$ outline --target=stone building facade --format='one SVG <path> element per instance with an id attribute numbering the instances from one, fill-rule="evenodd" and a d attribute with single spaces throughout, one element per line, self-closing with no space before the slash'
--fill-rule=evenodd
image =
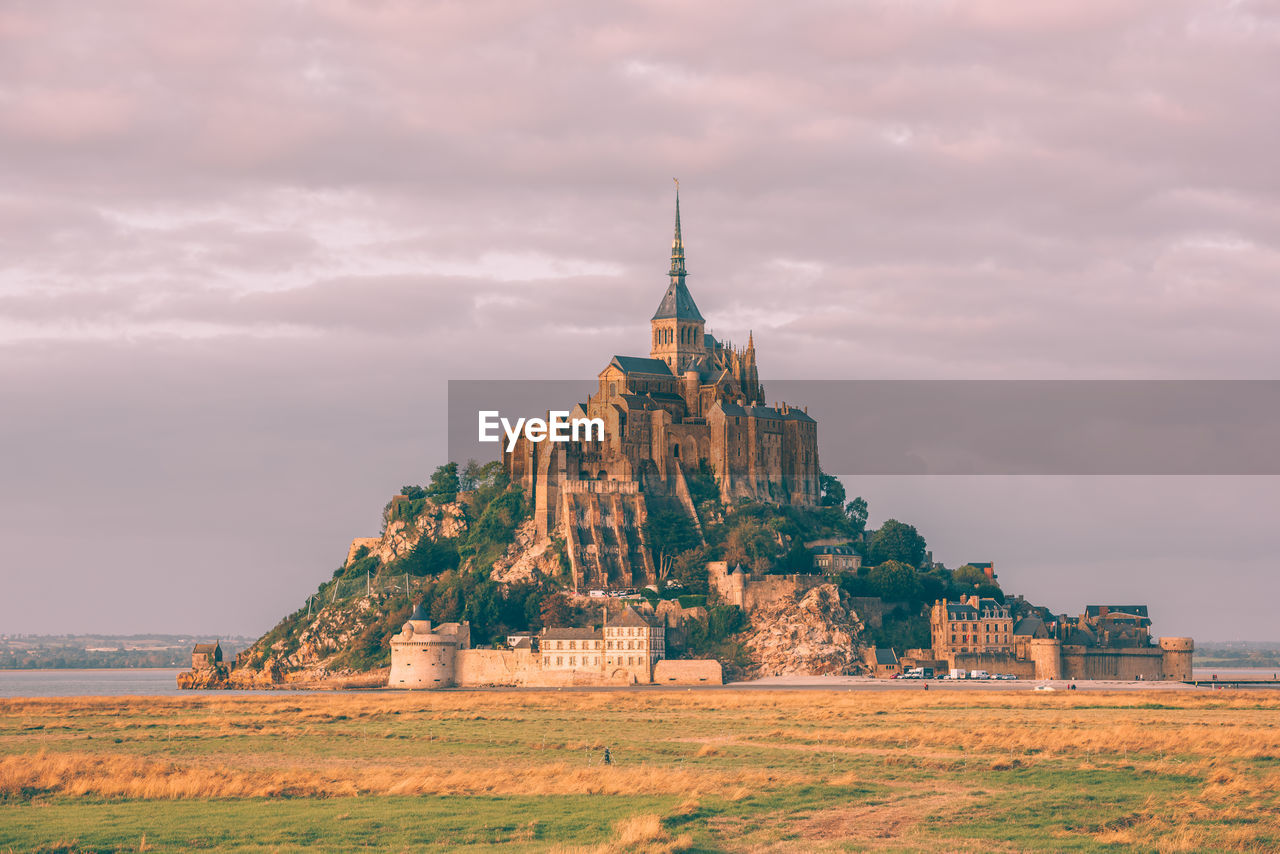
<path id="1" fill-rule="evenodd" d="M 220 640 L 213 643 L 198 643 L 194 645 L 192 656 L 192 670 L 211 669 L 223 663 L 223 655 L 220 645 Z"/>
<path id="2" fill-rule="evenodd" d="M 641 586 L 656 581 L 650 546 L 643 540 L 644 493 L 675 496 L 697 522 L 686 479 L 691 472 L 711 471 L 723 500 L 749 499 L 796 505 L 816 505 L 820 494 L 816 423 L 803 408 L 783 404 L 768 406 L 760 380 L 753 334 L 742 349 L 706 333 L 706 323 L 689 290 L 677 197 L 669 283 L 650 322 L 650 354 L 646 357 L 615 355 L 598 375 L 595 393 L 572 409 L 570 418 L 600 418 L 605 425 L 604 440 L 529 443 L 523 436 L 502 458 L 507 474 L 532 500 L 538 538 L 565 536 L 576 589 Z"/>
<path id="3" fill-rule="evenodd" d="M 934 653 L 939 658 L 949 658 L 958 653 L 1013 653 L 1013 619 L 1008 606 L 993 599 L 970 596 L 958 602 L 939 601 L 931 608 L 930 625 Z"/>
<path id="4" fill-rule="evenodd" d="M 1088 679 L 1130 681 L 1189 680 L 1192 676 L 1193 640 L 1180 637 L 1153 639 L 1146 605 L 1090 605 L 1080 617 L 1060 616 L 1048 619 L 1032 614 L 1013 621 L 1007 606 L 974 596 L 957 602 L 939 601 L 931 609 L 932 650 L 918 653 L 953 668 L 1014 674 L 1020 678 L 1049 679 Z"/>
<path id="5" fill-rule="evenodd" d="M 628 606 L 612 621 L 606 612 L 602 628 L 546 628 L 538 637 L 537 650 L 525 637 L 512 649 L 472 649 L 468 623 L 444 624 L 433 628 L 419 605 L 400 633 L 391 638 L 392 667 L 387 685 L 394 688 L 429 688 L 499 686 L 535 687 L 654 684 L 721 684 L 723 677 L 720 663 L 714 660 L 666 660 L 665 620 L 650 621 Z"/>

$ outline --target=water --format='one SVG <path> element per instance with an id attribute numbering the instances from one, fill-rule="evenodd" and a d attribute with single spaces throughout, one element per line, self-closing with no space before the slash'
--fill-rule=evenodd
<path id="1" fill-rule="evenodd" d="M 1273 678 L 1280 678 L 1280 668 L 1226 668 L 1202 667 L 1196 666 L 1193 670 L 1194 677 L 1199 680 L 1211 680 L 1216 674 L 1218 681 L 1245 680 L 1273 680 Z"/>
<path id="2" fill-rule="evenodd" d="M 127 695 L 174 695 L 180 693 L 176 685 L 176 677 L 181 669 L 106 669 L 96 670 L 53 669 L 49 670 L 0 670 L 0 697 L 122 696 Z"/>

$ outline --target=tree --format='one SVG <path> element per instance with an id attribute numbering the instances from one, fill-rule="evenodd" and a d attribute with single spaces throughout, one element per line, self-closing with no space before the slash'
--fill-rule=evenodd
<path id="1" fill-rule="evenodd" d="M 892 560 L 907 564 L 912 567 L 920 567 L 924 562 L 926 551 L 926 541 L 917 531 L 915 527 L 890 518 L 872 535 L 868 556 L 872 564 L 879 564 Z"/>
<path id="2" fill-rule="evenodd" d="M 439 466 L 434 472 L 426 489 L 426 495 L 440 501 L 451 502 L 456 500 L 460 485 L 459 480 L 457 463 L 452 462 Z"/>
<path id="3" fill-rule="evenodd" d="M 677 556 L 688 550 L 696 548 L 702 544 L 691 518 L 682 505 L 672 500 L 646 495 L 647 518 L 645 524 L 645 540 L 656 553 L 655 557 L 661 560 L 662 556 Z"/>
<path id="4" fill-rule="evenodd" d="M 731 531 L 725 541 L 724 548 L 724 558 L 731 567 L 738 564 L 744 564 L 750 569 L 762 572 L 770 569 L 777 554 L 778 548 L 774 533 L 755 519 L 747 519 L 736 525 Z"/>
<path id="5" fill-rule="evenodd" d="M 561 592 L 556 592 L 544 597 L 541 602 L 540 611 L 541 622 L 544 627 L 562 627 L 567 625 L 571 616 L 571 609 L 567 597 Z"/>
<path id="6" fill-rule="evenodd" d="M 819 483 L 821 492 L 820 505 L 826 506 L 843 507 L 846 497 L 846 491 L 841 481 L 836 476 L 820 473 Z"/>
<path id="7" fill-rule="evenodd" d="M 865 530 L 869 510 L 867 501 L 859 496 L 845 506 L 845 513 L 849 523 L 851 531 L 855 536 L 860 536 Z"/>
<path id="8" fill-rule="evenodd" d="M 953 572 L 953 580 L 958 584 L 968 586 L 974 586 L 987 583 L 989 581 L 983 569 L 967 564 L 960 567 Z"/>
<path id="9" fill-rule="evenodd" d="M 869 583 L 881 599 L 888 601 L 901 601 L 916 600 L 919 588 L 916 570 L 911 566 L 899 561 L 890 560 L 872 568 L 868 575 Z"/>
<path id="10" fill-rule="evenodd" d="M 799 574 L 812 573 L 814 565 L 813 555 L 799 540 L 795 540 L 783 559 L 781 567 L 785 573 Z"/>

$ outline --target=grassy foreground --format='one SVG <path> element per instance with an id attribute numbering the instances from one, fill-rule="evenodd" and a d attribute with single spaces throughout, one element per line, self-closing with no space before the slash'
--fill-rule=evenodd
<path id="1" fill-rule="evenodd" d="M 332 850 L 781 851 L 860 850 L 907 851 L 1252 851 L 1280 849 L 1280 697 L 1267 693 L 1126 693 L 747 691 L 688 692 L 207 695 L 185 697 L 0 700 L 0 851 Z M 607 745 L 615 764 L 602 764 Z"/>

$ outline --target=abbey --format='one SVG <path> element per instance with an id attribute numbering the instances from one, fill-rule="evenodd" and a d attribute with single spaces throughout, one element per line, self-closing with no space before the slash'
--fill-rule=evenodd
<path id="1" fill-rule="evenodd" d="M 522 437 L 502 455 L 506 473 L 532 498 L 539 540 L 564 537 L 576 587 L 627 587 L 656 581 L 652 545 L 644 541 L 645 494 L 673 496 L 698 523 L 685 476 L 693 472 L 711 472 L 724 502 L 746 499 L 783 504 L 814 505 L 820 496 L 816 422 L 803 409 L 782 404 L 769 407 L 759 378 L 754 337 L 750 333 L 745 349 L 714 339 L 686 284 L 687 273 L 677 193 L 669 281 L 651 321 L 649 357 L 615 355 L 598 375 L 597 391 L 572 409 L 571 418 L 601 419 L 606 426 L 603 440 L 535 444 Z"/>

